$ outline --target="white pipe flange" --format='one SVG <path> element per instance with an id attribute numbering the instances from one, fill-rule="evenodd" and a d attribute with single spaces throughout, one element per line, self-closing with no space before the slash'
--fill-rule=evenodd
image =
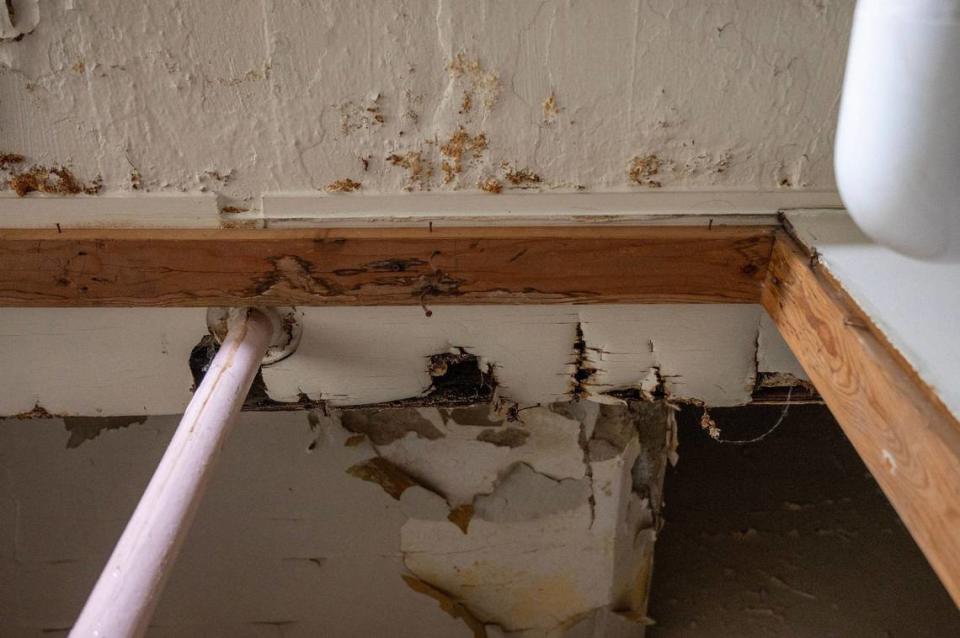
<path id="1" fill-rule="evenodd" d="M 256 307 L 257 311 L 261 312 L 271 320 L 272 332 L 269 344 L 261 364 L 267 366 L 274 364 L 293 354 L 299 344 L 302 332 L 302 325 L 299 319 L 300 314 L 294 307 Z M 231 318 L 242 312 L 248 312 L 247 308 L 218 308 L 208 308 L 207 315 L 207 322 L 210 332 L 220 344 L 225 337 Z"/>

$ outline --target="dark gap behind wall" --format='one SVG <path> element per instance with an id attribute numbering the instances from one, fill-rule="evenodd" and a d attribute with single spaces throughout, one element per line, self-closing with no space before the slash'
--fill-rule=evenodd
<path id="1" fill-rule="evenodd" d="M 649 615 L 658 623 L 646 634 L 651 638 L 750 637 L 932 637 L 960 636 L 960 614 L 900 520 L 827 409 L 820 405 L 793 405 L 779 428 L 759 443 L 742 446 L 718 443 L 699 427 L 701 409 L 688 405 L 679 415 L 679 464 L 667 473 L 665 489 L 665 525 L 657 541 Z M 723 439 L 751 439 L 764 433 L 779 419 L 783 406 L 750 406 L 710 410 Z"/>

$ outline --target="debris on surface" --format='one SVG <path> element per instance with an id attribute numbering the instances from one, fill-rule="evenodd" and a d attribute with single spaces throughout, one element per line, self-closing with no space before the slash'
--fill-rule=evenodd
<path id="1" fill-rule="evenodd" d="M 335 181 L 329 184 L 325 187 L 325 191 L 332 193 L 338 193 L 353 192 L 361 188 L 361 183 L 348 178 L 344 178 Z"/>

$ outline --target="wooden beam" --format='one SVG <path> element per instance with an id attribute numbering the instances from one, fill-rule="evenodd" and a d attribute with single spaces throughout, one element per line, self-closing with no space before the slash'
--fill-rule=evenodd
<path id="1" fill-rule="evenodd" d="M 960 423 L 921 379 L 830 274 L 786 235 L 778 233 L 762 294 L 762 302 L 843 429 L 912 534 L 955 602 L 960 606 Z"/>
<path id="2" fill-rule="evenodd" d="M 713 227 L 622 227 L 390 228 L 251 230 L 82 230 L 0 229 L 0 306 L 137 306 L 356 305 L 607 303 L 757 303 L 775 231 L 767 226 Z"/>

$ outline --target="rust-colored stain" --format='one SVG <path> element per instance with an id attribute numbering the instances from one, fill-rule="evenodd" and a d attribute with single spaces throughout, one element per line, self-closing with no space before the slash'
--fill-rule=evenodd
<path id="1" fill-rule="evenodd" d="M 451 77 L 462 82 L 466 85 L 461 103 L 461 113 L 469 112 L 474 105 L 474 96 L 480 96 L 482 105 L 488 109 L 493 109 L 500 95 L 501 87 L 499 76 L 496 72 L 487 70 L 477 58 L 468 58 L 462 50 L 455 55 L 447 67 Z"/>
<path id="2" fill-rule="evenodd" d="M 473 615 L 467 607 L 447 593 L 429 584 L 413 575 L 403 574 L 402 577 L 405 583 L 414 591 L 428 596 L 436 600 L 442 610 L 455 619 L 461 619 L 472 631 L 475 638 L 486 638 L 487 634 L 483 623 Z"/>
<path id="3" fill-rule="evenodd" d="M 433 162 L 428 158 L 424 158 L 421 151 L 409 151 L 403 154 L 391 154 L 385 159 L 392 164 L 404 168 L 408 171 L 408 183 L 404 188 L 409 191 L 414 189 L 423 190 L 430 190 L 430 180 L 433 174 L 434 170 Z"/>
<path id="4" fill-rule="evenodd" d="M 478 188 L 483 191 L 492 194 L 500 194 L 503 189 L 503 184 L 493 177 L 489 178 L 483 179 L 478 182 Z"/>
<path id="5" fill-rule="evenodd" d="M 250 211 L 249 209 L 236 206 L 225 206 L 220 209 L 220 213 L 234 214 L 241 213 Z"/>
<path id="6" fill-rule="evenodd" d="M 515 187 L 524 188 L 533 186 L 541 183 L 542 179 L 540 175 L 527 168 L 515 168 L 511 166 L 509 162 L 502 162 L 501 167 L 504 171 L 505 179 Z"/>
<path id="7" fill-rule="evenodd" d="M 553 92 L 542 103 L 543 117 L 544 123 L 553 123 L 557 118 L 560 111 L 556 96 Z"/>
<path id="8" fill-rule="evenodd" d="M 22 163 L 26 160 L 23 155 L 15 153 L 2 153 L 0 156 L 0 170 L 6 170 L 13 165 Z"/>
<path id="9" fill-rule="evenodd" d="M 658 180 L 652 178 L 659 175 L 662 164 L 661 158 L 654 154 L 650 154 L 645 156 L 637 156 L 633 158 L 628 169 L 628 174 L 631 181 L 637 184 L 654 188 L 659 188 L 663 184 Z"/>
<path id="10" fill-rule="evenodd" d="M 8 181 L 8 186 L 21 197 L 31 192 L 37 192 L 62 195 L 74 195 L 83 193 L 91 195 L 99 193 L 102 187 L 102 180 L 99 176 L 90 183 L 85 183 L 80 180 L 68 169 L 64 167 L 47 167 L 39 165 L 35 165 L 26 171 L 14 173 Z"/>
<path id="11" fill-rule="evenodd" d="M 473 504 L 464 504 L 450 510 L 447 519 L 453 523 L 465 534 L 467 534 L 470 522 L 474 514 L 474 508 Z"/>
<path id="12" fill-rule="evenodd" d="M 325 187 L 325 191 L 332 193 L 340 193 L 353 192 L 361 188 L 361 183 L 348 178 L 344 178 L 335 181 L 329 184 Z"/>
<path id="13" fill-rule="evenodd" d="M 380 485 L 382 489 L 397 501 L 405 490 L 419 484 L 400 468 L 382 457 L 375 457 L 347 468 L 347 473 L 357 478 Z"/>
<path id="14" fill-rule="evenodd" d="M 441 168 L 444 173 L 443 183 L 449 183 L 458 175 L 462 173 L 464 156 L 469 153 L 473 159 L 478 159 L 487 148 L 488 144 L 486 134 L 481 132 L 472 135 L 461 125 L 440 148 L 441 154 L 449 159 L 443 161 Z"/>

